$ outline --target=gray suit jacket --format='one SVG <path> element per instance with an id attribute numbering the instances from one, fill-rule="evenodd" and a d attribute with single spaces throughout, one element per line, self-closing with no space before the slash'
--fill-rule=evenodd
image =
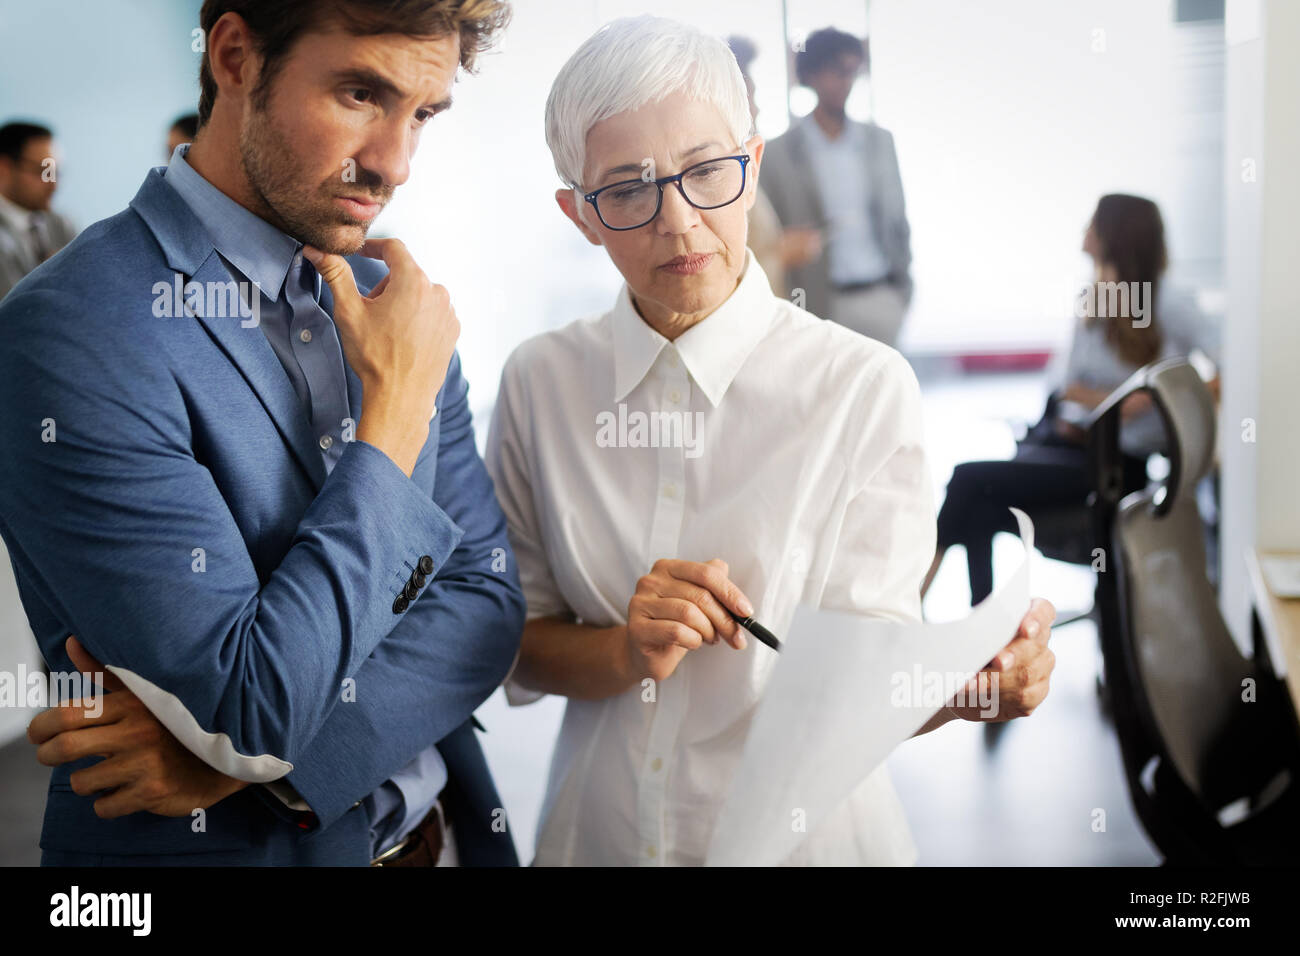
<path id="1" fill-rule="evenodd" d="M 17 282 L 39 265 L 30 247 L 30 238 L 15 231 L 7 219 L 0 217 L 0 298 L 4 297 Z M 51 256 L 70 242 L 77 235 L 77 231 L 70 221 L 57 213 L 51 211 L 44 214 L 44 229 Z"/>
<path id="2" fill-rule="evenodd" d="M 906 216 L 900 173 L 892 134 L 874 123 L 858 124 L 865 127 L 867 146 L 866 174 L 869 178 L 869 216 L 877 241 L 889 264 L 888 280 L 908 302 L 912 296 L 910 230 Z M 768 143 L 761 163 L 760 180 L 784 227 L 813 227 L 825 231 L 827 220 L 813 170 L 804 133 L 798 120 L 786 133 Z M 829 317 L 831 286 L 828 274 L 828 255 L 824 249 L 819 257 L 806 265 L 788 270 L 788 287 L 792 290 L 803 288 L 805 294 L 804 309 L 824 318 Z"/>

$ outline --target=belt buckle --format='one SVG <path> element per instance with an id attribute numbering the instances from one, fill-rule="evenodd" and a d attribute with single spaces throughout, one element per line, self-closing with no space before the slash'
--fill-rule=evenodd
<path id="1" fill-rule="evenodd" d="M 386 863 L 400 858 L 410 846 L 413 839 L 419 832 L 422 822 L 413 828 L 394 845 L 381 853 L 370 861 L 370 866 L 381 867 Z M 446 828 L 446 819 L 443 813 L 441 801 L 436 801 L 429 815 L 436 813 L 439 824 L 445 835 Z"/>
<path id="2" fill-rule="evenodd" d="M 387 862 L 395 859 L 401 856 L 404 851 L 410 846 L 411 840 L 416 830 L 413 830 L 394 845 L 380 854 L 370 861 L 370 866 L 382 867 Z"/>

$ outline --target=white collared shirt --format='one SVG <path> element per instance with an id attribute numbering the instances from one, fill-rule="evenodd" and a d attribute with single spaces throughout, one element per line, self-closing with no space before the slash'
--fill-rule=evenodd
<path id="1" fill-rule="evenodd" d="M 670 343 L 639 318 L 625 285 L 612 311 L 536 337 L 519 346 L 506 363 L 485 456 L 509 525 L 530 617 L 569 615 L 597 628 L 624 624 L 636 582 L 660 558 L 728 561 L 731 577 L 754 603 L 758 620 L 783 637 L 799 602 L 907 621 L 920 619 L 919 585 L 934 553 L 936 533 L 932 488 L 922 447 L 920 390 L 910 366 L 894 349 L 809 314 L 773 294 L 751 252 L 741 284 L 718 310 Z M 601 701 L 569 700 L 553 757 L 536 850 L 537 865 L 688 865 L 700 863 L 776 654 L 750 637 L 744 650 L 709 644 L 686 654 L 670 678 Z M 899 802 L 883 765 L 861 784 L 836 814 L 803 843 L 791 863 L 913 864 L 917 854 Z M 507 680 L 510 703 L 525 704 L 541 696 Z"/>
<path id="2" fill-rule="evenodd" d="M 21 243 L 28 259 L 34 264 L 39 264 L 36 247 L 31 235 L 34 212 L 21 206 L 4 196 L 0 194 L 0 218 L 9 228 L 17 242 Z"/>

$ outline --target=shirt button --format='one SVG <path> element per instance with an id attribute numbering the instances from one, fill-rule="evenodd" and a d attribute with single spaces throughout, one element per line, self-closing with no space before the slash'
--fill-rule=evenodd
<path id="1" fill-rule="evenodd" d="M 681 399 L 681 394 L 679 390 L 675 389 L 669 393 L 669 398 L 672 403 L 675 404 L 679 403 Z"/>
<path id="2" fill-rule="evenodd" d="M 679 360 L 675 352 L 670 352 L 668 355 L 667 360 L 670 367 L 677 368 L 679 364 Z"/>
<path id="3" fill-rule="evenodd" d="M 326 434 L 320 437 L 319 441 L 319 445 L 322 450 L 328 450 L 332 447 L 333 439 L 330 435 Z"/>
<path id="4" fill-rule="evenodd" d="M 304 343 L 309 343 L 312 339 L 312 332 L 308 329 L 305 328 L 300 331 L 299 336 L 300 340 Z"/>
<path id="5" fill-rule="evenodd" d="M 646 853 L 648 857 L 652 859 L 656 858 L 657 854 L 657 849 L 653 844 L 647 847 Z"/>
<path id="6" fill-rule="evenodd" d="M 662 759 L 657 757 L 652 761 L 651 768 L 652 772 L 659 772 L 662 767 Z"/>
<path id="7" fill-rule="evenodd" d="M 301 253 L 299 253 L 294 256 L 293 262 L 294 266 L 300 266 L 303 261 L 303 257 Z"/>
<path id="8" fill-rule="evenodd" d="M 677 489 L 674 483 L 669 483 L 663 486 L 663 496 L 668 499 L 674 499 L 677 494 Z"/>

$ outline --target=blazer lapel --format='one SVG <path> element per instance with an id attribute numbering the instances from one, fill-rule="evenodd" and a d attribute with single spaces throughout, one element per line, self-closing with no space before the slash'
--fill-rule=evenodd
<path id="1" fill-rule="evenodd" d="M 812 221 L 819 228 L 826 228 L 827 219 L 823 206 L 816 176 L 813 172 L 812 158 L 807 140 L 808 132 L 800 125 L 790 130 L 787 135 L 791 136 L 791 144 L 794 157 L 794 169 L 800 173 L 797 180 L 802 189 L 807 206 L 812 212 Z M 813 122 L 811 115 L 803 122 Z"/>
<path id="2" fill-rule="evenodd" d="M 883 252 L 889 258 L 889 249 L 885 246 L 884 223 L 884 190 L 887 186 L 882 177 L 883 165 L 879 157 L 881 140 L 873 123 L 864 124 L 866 147 L 865 152 L 867 160 L 865 174 L 868 180 L 869 210 L 870 222 Z"/>
<path id="3" fill-rule="evenodd" d="M 169 266 L 182 277 L 182 283 L 196 282 L 205 293 L 197 314 L 186 300 L 186 313 L 196 316 L 247 381 L 317 491 L 323 484 L 327 474 L 310 423 L 289 379 L 259 325 L 247 324 L 251 317 L 207 315 L 206 302 L 210 282 L 224 286 L 233 279 L 217 253 L 205 229 L 179 195 L 164 182 L 160 168 L 153 168 L 131 204 L 153 231 L 163 250 Z"/>

